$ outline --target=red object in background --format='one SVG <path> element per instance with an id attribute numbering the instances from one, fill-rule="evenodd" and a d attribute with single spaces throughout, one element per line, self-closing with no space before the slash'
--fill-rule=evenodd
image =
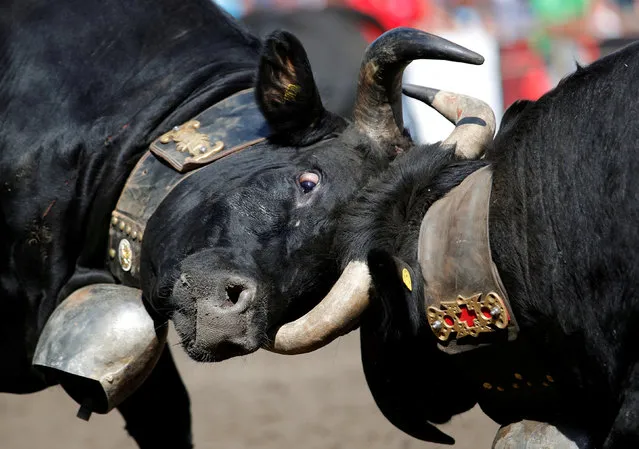
<path id="1" fill-rule="evenodd" d="M 520 41 L 513 44 L 501 47 L 500 54 L 503 94 L 503 104 L 505 109 L 518 99 L 536 100 L 549 90 L 552 86 L 551 80 L 542 57 L 529 46 L 527 42 Z"/>
<path id="2" fill-rule="evenodd" d="M 430 13 L 430 2 L 426 0 L 346 0 L 346 5 L 356 10 L 374 17 L 385 29 L 389 29 L 401 26 L 410 26 L 420 20 L 426 15 Z M 364 33 L 370 41 L 374 40 L 381 33 L 373 27 L 366 27 Z"/>

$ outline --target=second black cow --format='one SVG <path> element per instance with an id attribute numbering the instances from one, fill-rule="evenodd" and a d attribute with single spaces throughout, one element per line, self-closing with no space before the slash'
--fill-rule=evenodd
<path id="1" fill-rule="evenodd" d="M 434 427 L 477 404 L 494 420 L 504 425 L 527 419 L 550 423 L 580 447 L 626 448 L 639 446 L 639 328 L 634 324 L 639 315 L 639 238 L 636 226 L 639 219 L 638 145 L 639 45 L 634 44 L 573 73 L 537 102 L 519 101 L 508 110 L 493 143 L 493 113 L 486 107 L 470 111 L 457 95 L 408 85 L 404 92 L 429 104 L 453 121 L 461 118 L 459 127 L 441 144 L 415 148 L 401 158 L 351 204 L 337 235 L 345 269 L 341 280 L 371 288 L 370 305 L 366 294 L 352 296 L 346 324 L 360 317 L 362 358 L 367 382 L 380 409 L 394 425 L 420 439 L 453 444 L 454 440 Z M 387 126 L 400 126 L 388 118 Z"/>

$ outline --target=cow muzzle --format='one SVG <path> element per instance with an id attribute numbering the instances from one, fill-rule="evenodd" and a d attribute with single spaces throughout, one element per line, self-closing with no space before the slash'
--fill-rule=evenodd
<path id="1" fill-rule="evenodd" d="M 182 272 L 173 286 L 172 301 L 175 306 L 172 318 L 185 350 L 193 360 L 206 362 L 223 360 L 236 356 L 247 354 L 259 349 L 260 344 L 258 340 L 260 323 L 265 321 L 259 318 L 261 308 L 257 304 L 258 283 L 250 277 L 230 271 L 205 272 L 201 271 Z"/>
<path id="2" fill-rule="evenodd" d="M 62 302 L 54 311 L 47 322 L 39 339 L 32 362 L 37 367 L 53 377 L 75 401 L 82 405 L 77 416 L 87 420 L 92 412 L 106 413 L 121 403 L 142 384 L 153 369 L 161 354 L 166 340 L 168 326 L 164 323 L 156 324 L 148 313 L 142 301 L 141 290 L 121 285 L 107 284 L 95 284 L 77 290 Z"/>

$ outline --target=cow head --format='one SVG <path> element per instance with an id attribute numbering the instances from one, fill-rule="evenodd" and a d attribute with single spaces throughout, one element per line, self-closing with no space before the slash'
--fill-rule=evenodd
<path id="1" fill-rule="evenodd" d="M 141 277 L 145 296 L 155 311 L 173 320 L 184 347 L 192 358 L 203 361 L 215 361 L 249 353 L 265 346 L 279 352 L 294 353 L 311 350 L 334 323 L 322 310 L 336 306 L 330 297 L 320 302 L 339 274 L 339 265 L 331 245 L 340 216 L 345 206 L 373 176 L 384 170 L 397 154 L 410 148 L 410 139 L 401 126 L 400 84 L 403 68 L 414 59 L 432 58 L 474 63 L 484 61 L 480 56 L 445 40 L 416 30 L 395 29 L 374 42 L 366 53 L 360 73 L 358 98 L 352 123 L 325 110 L 320 99 L 305 52 L 298 40 L 288 33 L 276 32 L 266 40 L 257 75 L 256 100 L 272 131 L 271 137 L 265 142 L 198 170 L 181 183 L 166 197 L 147 225 L 142 251 Z M 307 312 L 319 302 L 319 306 L 293 323 L 283 325 Z"/>
<path id="2" fill-rule="evenodd" d="M 369 388 L 380 410 L 392 423 L 405 432 L 422 440 L 452 444 L 454 440 L 429 423 L 442 423 L 473 406 L 475 397 L 464 393 L 464 388 L 455 391 L 439 388 L 440 372 L 437 368 L 451 363 L 436 346 L 437 342 L 427 325 L 424 301 L 424 281 L 417 257 L 420 226 L 429 207 L 485 163 L 478 160 L 492 140 L 495 124 L 493 113 L 485 103 L 468 97 L 421 87 L 406 86 L 404 92 L 432 106 L 455 124 L 456 128 L 444 142 L 412 148 L 390 164 L 389 168 L 363 188 L 350 203 L 340 218 L 335 240 L 336 253 L 340 255 L 344 269 L 334 288 L 326 297 L 335 295 L 338 306 L 325 309 L 325 313 L 336 324 L 318 337 L 316 347 L 330 341 L 351 327 L 354 322 L 359 322 L 363 368 Z M 446 370 L 447 381 L 457 385 L 465 385 L 464 372 Z M 346 284 L 347 289 L 337 289 Z"/>

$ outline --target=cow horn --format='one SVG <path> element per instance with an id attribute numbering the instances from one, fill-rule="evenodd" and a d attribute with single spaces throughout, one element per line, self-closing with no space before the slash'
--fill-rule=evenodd
<path id="1" fill-rule="evenodd" d="M 402 88 L 404 94 L 425 103 L 434 109 L 455 125 L 455 129 L 443 143 L 447 145 L 456 145 L 455 155 L 467 159 L 479 159 L 492 140 L 496 127 L 496 122 L 494 113 L 489 105 L 478 99 L 463 95 L 416 85 L 406 85 Z"/>
<path id="2" fill-rule="evenodd" d="M 360 261 L 351 261 L 346 267 L 338 280 L 330 291 L 321 302 L 305 315 L 293 322 L 287 323 L 278 329 L 271 344 L 263 348 L 273 352 L 291 355 L 311 352 L 324 346 L 340 336 L 345 334 L 352 330 L 358 322 L 360 316 L 369 304 L 369 289 L 371 280 L 367 263 Z"/>
<path id="3" fill-rule="evenodd" d="M 412 61 L 418 59 L 437 59 L 481 65 L 484 61 L 483 56 L 440 37 L 415 29 L 399 27 L 386 32 L 369 45 L 365 53 L 360 70 L 357 97 L 353 114 L 354 124 L 370 138 L 381 145 L 398 143 L 402 141 L 403 133 L 403 124 L 401 98 L 401 81 L 404 68 Z"/>

